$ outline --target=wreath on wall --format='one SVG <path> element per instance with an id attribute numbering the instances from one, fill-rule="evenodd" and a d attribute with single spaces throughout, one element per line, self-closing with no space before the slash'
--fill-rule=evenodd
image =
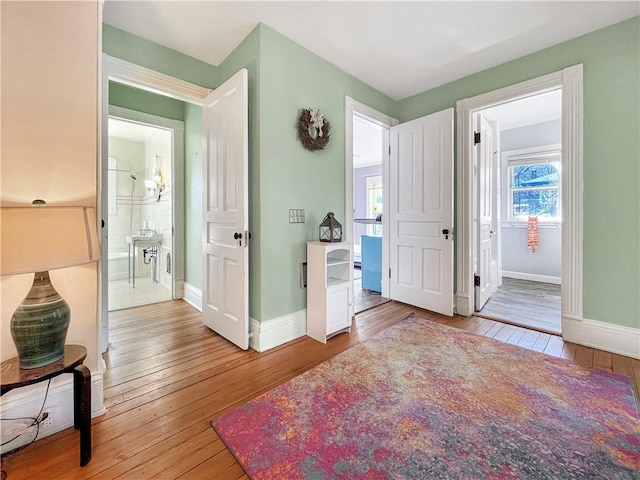
<path id="1" fill-rule="evenodd" d="M 298 131 L 299 137 L 305 149 L 312 151 L 324 149 L 329 142 L 330 134 L 330 123 L 318 109 L 308 109 L 303 109 L 298 121 Z"/>

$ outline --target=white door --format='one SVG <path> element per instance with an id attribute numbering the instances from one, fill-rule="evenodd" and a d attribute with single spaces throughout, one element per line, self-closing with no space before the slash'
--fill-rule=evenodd
<path id="1" fill-rule="evenodd" d="M 389 234 L 390 298 L 412 305 L 451 316 L 453 311 L 453 109 L 448 109 L 391 128 L 391 153 L 389 173 Z"/>
<path id="2" fill-rule="evenodd" d="M 248 226 L 248 103 L 247 70 L 243 69 L 205 98 L 203 104 L 203 131 L 205 139 L 205 151 L 203 193 L 203 233 L 204 273 L 202 297 L 203 323 L 216 332 L 241 348 L 247 350 L 249 342 L 248 299 L 248 250 L 247 246 Z"/>
<path id="3" fill-rule="evenodd" d="M 497 240 L 497 155 L 493 155 L 494 145 L 494 140 L 492 128 L 487 120 L 482 114 L 478 114 L 476 120 L 476 133 L 480 133 L 480 142 L 475 144 L 477 164 L 477 232 L 477 259 L 475 308 L 478 312 L 497 289 L 498 283 Z"/>

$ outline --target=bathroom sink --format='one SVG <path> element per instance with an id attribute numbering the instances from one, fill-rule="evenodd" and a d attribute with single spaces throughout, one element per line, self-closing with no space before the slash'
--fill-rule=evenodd
<path id="1" fill-rule="evenodd" d="M 150 235 L 136 235 L 126 236 L 126 240 L 128 244 L 135 244 L 136 247 L 143 247 L 152 245 L 162 243 L 162 233 L 155 233 Z"/>

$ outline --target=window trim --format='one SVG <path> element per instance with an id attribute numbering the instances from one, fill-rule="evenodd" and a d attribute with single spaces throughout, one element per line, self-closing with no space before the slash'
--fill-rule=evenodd
<path id="1" fill-rule="evenodd" d="M 503 164 L 507 172 L 506 179 L 506 193 L 508 197 L 506 223 L 514 225 L 527 223 L 528 217 L 513 217 L 513 191 L 512 167 L 524 165 L 551 163 L 555 163 L 559 169 L 560 173 L 560 178 L 557 186 L 543 187 L 533 187 L 526 189 L 518 188 L 517 191 L 530 190 L 557 189 L 558 193 L 558 216 L 553 218 L 539 217 L 539 222 L 547 225 L 562 224 L 562 157 L 561 144 L 551 144 L 522 149 L 507 151 L 503 152 L 503 157 L 505 160 Z"/>
<path id="2" fill-rule="evenodd" d="M 369 175 L 365 176 L 366 194 L 366 217 L 369 218 L 371 210 L 371 198 L 372 190 L 378 187 L 383 190 L 382 177 L 381 173 L 377 174 Z M 382 230 L 376 225 L 366 225 L 366 234 L 372 236 L 382 236 L 377 234 L 376 235 L 376 230 Z M 384 198 L 383 200 L 383 206 L 384 204 Z"/>

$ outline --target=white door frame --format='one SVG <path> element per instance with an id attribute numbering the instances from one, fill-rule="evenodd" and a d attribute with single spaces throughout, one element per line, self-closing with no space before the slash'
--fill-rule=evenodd
<path id="1" fill-rule="evenodd" d="M 343 230 L 346 234 L 346 241 L 350 242 L 352 250 L 354 242 L 353 222 L 354 218 L 353 211 L 354 207 L 353 200 L 353 116 L 355 114 L 363 117 L 372 122 L 383 127 L 383 137 L 384 147 L 388 153 L 390 127 L 399 124 L 398 120 L 357 101 L 349 96 L 345 96 L 345 209 Z M 389 256 L 388 249 L 389 241 L 388 216 L 382 214 L 382 273 L 389 270 Z M 388 180 L 389 176 L 389 153 L 382 154 L 382 174 L 383 192 L 389 192 Z M 389 276 L 383 274 L 381 281 L 381 296 L 389 298 Z M 351 279 L 351 290 L 353 293 L 353 278 Z"/>
<path id="2" fill-rule="evenodd" d="M 473 222 L 473 127 L 472 118 L 474 112 L 510 101 L 561 88 L 562 92 L 562 282 L 561 290 L 562 300 L 562 331 L 564 340 L 575 341 L 580 339 L 583 308 L 583 65 L 579 64 L 547 75 L 457 102 L 457 154 L 456 164 L 457 202 L 456 239 L 457 243 L 456 292 L 456 306 L 458 315 L 471 315 L 474 309 L 473 248 L 472 244 Z"/>
<path id="3" fill-rule="evenodd" d="M 99 52 L 102 58 L 99 95 L 102 100 L 98 102 L 100 139 L 98 151 L 98 206 L 98 219 L 104 219 L 108 210 L 106 188 L 108 161 L 108 119 L 110 112 L 108 91 L 110 80 L 140 89 L 197 105 L 202 106 L 202 101 L 212 90 Z M 174 263 L 172 292 L 175 299 L 183 296 L 185 254 L 184 247 L 184 153 L 183 132 L 179 134 L 182 145 L 176 153 L 176 139 L 174 135 L 174 152 L 172 164 L 173 188 L 172 222 L 174 227 L 173 253 Z M 102 260 L 99 264 L 99 291 L 98 300 L 99 322 L 99 347 L 101 352 L 105 352 L 109 347 L 108 324 L 107 269 L 104 265 L 108 258 L 107 226 L 104 227 L 101 236 Z M 140 120 L 144 123 L 154 123 Z M 152 115 L 144 118 L 149 119 Z"/>

